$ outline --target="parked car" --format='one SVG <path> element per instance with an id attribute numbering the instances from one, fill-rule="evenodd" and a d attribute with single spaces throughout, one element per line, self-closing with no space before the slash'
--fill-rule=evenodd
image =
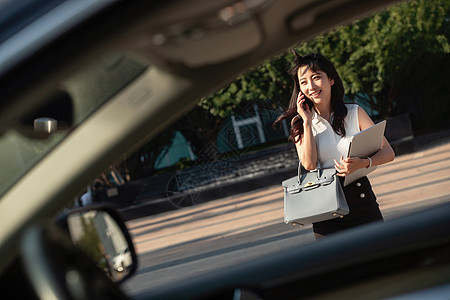
<path id="1" fill-rule="evenodd" d="M 127 299 L 118 284 L 134 273 L 137 261 L 131 240 L 123 222 L 111 209 L 103 207 L 87 207 L 65 213 L 65 221 L 75 214 L 111 216 L 117 230 L 115 234 L 129 246 L 133 264 L 127 276 L 112 277 L 106 244 L 108 239 L 98 237 L 110 231 L 103 223 L 87 223 L 81 216 L 77 220 L 96 232 L 95 241 L 103 241 L 90 255 L 74 244 L 76 234 L 55 225 L 54 220 L 98 175 L 126 152 L 139 147 L 192 107 L 202 97 L 228 83 L 245 70 L 291 46 L 336 26 L 393 4 L 396 0 L 332 0 L 328 1 L 248 0 L 121 1 L 3 0 L 0 4 L 0 139 L 1 160 L 0 183 L 0 283 L 2 294 L 21 299 Z M 167 286 L 151 289 L 139 296 L 143 299 L 272 299 L 329 298 L 341 299 L 394 297 L 432 299 L 449 295 L 450 254 L 450 204 L 388 222 L 360 228 L 300 248 L 286 251 Z M 90 249 L 93 244 L 82 242 Z"/>
<path id="2" fill-rule="evenodd" d="M 114 269 L 118 272 L 122 272 L 131 267 L 133 263 L 132 256 L 130 251 L 128 247 L 125 247 L 127 248 L 121 250 L 113 259 L 113 263 Z"/>

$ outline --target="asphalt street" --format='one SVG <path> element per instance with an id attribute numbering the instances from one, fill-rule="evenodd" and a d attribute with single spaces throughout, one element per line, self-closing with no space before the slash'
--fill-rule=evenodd
<path id="1" fill-rule="evenodd" d="M 231 196 L 189 207 L 128 221 L 127 225 L 132 235 L 138 253 L 139 263 L 137 274 L 123 285 L 125 292 L 132 296 L 156 286 L 163 285 L 186 278 L 274 253 L 282 249 L 301 246 L 315 241 L 310 225 L 301 228 L 283 223 L 283 191 L 280 183 L 269 187 L 251 192 Z M 386 221 L 442 203 L 450 201 L 450 142 L 416 152 L 399 156 L 391 163 L 377 168 L 369 177 Z"/>

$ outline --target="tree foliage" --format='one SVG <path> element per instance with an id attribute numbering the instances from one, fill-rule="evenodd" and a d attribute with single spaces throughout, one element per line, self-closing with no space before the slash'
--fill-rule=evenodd
<path id="1" fill-rule="evenodd" d="M 398 114 L 403 107 L 402 102 L 407 101 L 404 96 L 409 93 L 404 93 L 410 82 L 420 80 L 426 74 L 416 74 L 417 66 L 425 59 L 433 55 L 450 52 L 448 25 L 449 19 L 449 1 L 441 0 L 427 1 L 421 0 L 402 3 L 366 19 L 336 29 L 326 34 L 322 35 L 298 48 L 301 53 L 314 52 L 319 52 L 330 58 L 336 65 L 338 71 L 342 77 L 347 95 L 350 99 L 364 101 L 382 117 Z"/>
<path id="2" fill-rule="evenodd" d="M 233 112 L 237 111 L 242 107 L 248 105 L 244 102 L 250 101 L 269 100 L 273 102 L 275 108 L 280 102 L 284 102 L 289 97 L 290 91 L 290 79 L 286 71 L 286 69 L 290 62 L 286 55 L 279 55 L 270 60 L 265 61 L 245 74 L 238 76 L 235 81 L 228 86 L 218 91 L 203 99 L 199 103 L 200 107 L 208 111 L 211 115 L 223 118 L 230 116 Z"/>
<path id="3" fill-rule="evenodd" d="M 343 80 L 348 100 L 364 102 L 370 107 L 373 113 L 378 113 L 382 118 L 401 113 L 404 108 L 404 104 L 411 96 L 411 92 L 404 92 L 412 88 L 411 83 L 415 85 L 422 80 L 424 75 L 419 73 L 424 61 L 431 65 L 435 61 L 439 61 L 438 67 L 448 62 L 448 54 L 450 53 L 449 12 L 450 0 L 420 0 L 404 2 L 372 16 L 352 23 L 321 35 L 297 48 L 303 54 L 314 52 L 327 56 L 335 65 Z M 199 106 L 214 116 L 224 118 L 230 115 L 249 100 L 270 100 L 277 104 L 284 103 L 289 99 L 291 82 L 287 72 L 287 67 L 293 61 L 293 56 L 287 52 L 263 63 L 237 78 L 233 83 L 199 102 Z"/>

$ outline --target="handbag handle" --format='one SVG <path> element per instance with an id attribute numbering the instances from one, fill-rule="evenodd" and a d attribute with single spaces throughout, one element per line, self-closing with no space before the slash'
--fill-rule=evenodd
<path id="1" fill-rule="evenodd" d="M 297 180 L 299 184 L 301 182 L 302 174 L 303 176 L 302 167 L 302 162 L 300 158 L 298 161 L 298 163 Z M 323 170 L 322 165 L 321 165 L 319 160 L 317 160 L 317 169 L 316 167 L 317 173 L 317 180 L 319 180 L 323 173 Z"/>
<path id="2" fill-rule="evenodd" d="M 301 180 L 301 175 L 303 174 L 302 169 L 301 163 L 301 159 L 299 159 L 298 170 L 298 181 L 300 184 Z M 317 160 L 317 169 L 316 167 L 317 173 L 317 178 L 319 179 L 322 173 L 322 168 L 319 160 Z"/>

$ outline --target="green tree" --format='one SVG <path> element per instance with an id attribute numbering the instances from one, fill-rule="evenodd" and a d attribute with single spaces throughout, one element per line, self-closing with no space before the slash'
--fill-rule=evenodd
<path id="1" fill-rule="evenodd" d="M 335 63 L 344 83 L 346 94 L 350 99 L 367 102 L 373 110 L 379 113 L 380 117 L 384 117 L 397 114 L 404 108 L 405 95 L 411 96 L 404 90 L 413 82 L 417 82 L 425 74 L 416 74 L 412 71 L 417 69 L 417 65 L 425 58 L 435 54 L 448 53 L 450 49 L 448 28 L 449 16 L 449 0 L 437 0 L 429 1 L 422 0 L 418 1 L 409 1 L 392 7 L 369 18 L 342 27 L 320 36 L 298 48 L 300 53 L 319 52 L 327 56 Z"/>
<path id="2" fill-rule="evenodd" d="M 290 94 L 290 78 L 286 71 L 287 67 L 290 62 L 289 58 L 285 55 L 279 55 L 269 60 L 265 61 L 251 70 L 247 73 L 239 76 L 228 86 L 223 88 L 200 101 L 199 106 L 206 110 L 213 116 L 219 116 L 223 118 L 230 116 L 233 112 L 237 111 L 241 108 L 247 106 L 247 101 L 253 101 L 268 100 L 273 102 L 273 107 L 276 108 L 280 103 L 284 103 Z"/>

